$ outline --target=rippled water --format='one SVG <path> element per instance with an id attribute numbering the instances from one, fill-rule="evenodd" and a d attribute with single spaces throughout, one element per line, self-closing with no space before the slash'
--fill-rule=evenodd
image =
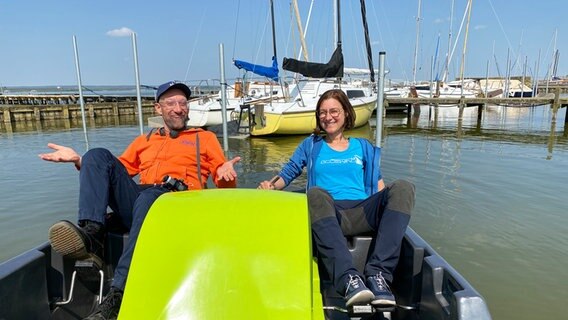
<path id="1" fill-rule="evenodd" d="M 417 187 L 417 203 L 410 225 L 466 278 L 486 298 L 494 319 L 562 319 L 568 314 L 568 248 L 568 221 L 566 201 L 568 170 L 568 130 L 564 123 L 566 109 L 559 110 L 557 123 L 552 124 L 550 107 L 520 108 L 489 107 L 478 122 L 475 109 L 466 109 L 463 120 L 458 122 L 456 108 L 440 108 L 437 115 L 432 108 L 422 107 L 419 115 L 389 114 L 384 123 L 382 169 L 387 181 L 402 178 L 412 181 Z M 72 165 L 47 163 L 38 159 L 36 154 L 47 151 L 46 144 L 52 142 L 71 146 L 82 152 L 86 149 L 79 123 L 48 123 L 14 124 L 9 133 L 2 126 L 0 132 L 0 154 L 2 183 L 0 187 L 0 262 L 46 240 L 48 227 L 58 219 L 76 219 L 78 174 Z M 240 187 L 256 187 L 259 181 L 272 177 L 287 160 L 303 136 L 262 138 L 229 138 L 230 156 L 239 155 L 244 159 L 238 166 Z M 89 124 L 89 147 L 106 147 L 118 155 L 139 131 L 133 119 L 98 120 Z M 374 141 L 374 128 L 367 126 L 349 133 L 354 136 L 365 136 Z M 301 188 L 306 180 L 300 177 L 291 188 Z"/>

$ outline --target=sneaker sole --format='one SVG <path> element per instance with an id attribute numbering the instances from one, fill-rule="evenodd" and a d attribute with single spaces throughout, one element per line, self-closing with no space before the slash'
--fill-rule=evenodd
<path id="1" fill-rule="evenodd" d="M 375 299 L 377 300 L 372 300 L 371 303 L 372 306 L 381 308 L 392 307 L 396 306 L 396 301 L 385 299 Z"/>
<path id="2" fill-rule="evenodd" d="M 374 298 L 374 294 L 369 290 L 362 290 L 353 296 L 346 302 L 346 306 L 348 307 L 354 305 L 365 305 L 370 303 Z"/>
<path id="3" fill-rule="evenodd" d="M 97 256 L 88 252 L 85 245 L 83 238 L 76 226 L 67 221 L 60 221 L 52 226 L 49 230 L 49 241 L 54 251 L 65 257 L 80 260 L 88 260 L 92 261 L 100 266 L 102 265 L 102 260 Z"/>

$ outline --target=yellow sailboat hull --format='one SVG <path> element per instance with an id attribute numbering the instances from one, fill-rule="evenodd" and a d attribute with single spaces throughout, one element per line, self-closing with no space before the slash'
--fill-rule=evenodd
<path id="1" fill-rule="evenodd" d="M 308 134 L 312 133 L 316 126 L 315 110 L 310 108 L 310 110 L 302 111 L 297 111 L 277 113 L 266 110 L 259 116 L 263 119 L 255 119 L 255 124 L 251 129 L 250 134 L 254 136 L 278 135 Z M 354 106 L 356 116 L 355 127 L 359 127 L 368 123 L 377 102 L 373 101 Z"/>

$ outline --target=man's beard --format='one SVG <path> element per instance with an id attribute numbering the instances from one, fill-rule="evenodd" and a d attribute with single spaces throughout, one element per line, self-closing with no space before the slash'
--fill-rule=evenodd
<path id="1" fill-rule="evenodd" d="M 175 130 L 178 131 L 183 130 L 186 128 L 186 124 L 189 119 L 187 115 L 183 118 L 183 122 L 179 119 L 164 118 L 164 122 L 167 127 L 171 130 Z"/>

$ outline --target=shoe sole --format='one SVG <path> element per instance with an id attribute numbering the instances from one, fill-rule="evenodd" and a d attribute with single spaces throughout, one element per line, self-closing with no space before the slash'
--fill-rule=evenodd
<path id="1" fill-rule="evenodd" d="M 347 307 L 355 305 L 366 305 L 370 303 L 374 298 L 374 294 L 369 290 L 362 290 L 350 298 L 346 303 Z"/>
<path id="2" fill-rule="evenodd" d="M 97 256 L 88 252 L 86 248 L 84 240 L 77 227 L 68 221 L 61 221 L 54 224 L 49 230 L 49 241 L 54 251 L 65 257 L 78 260 L 89 260 L 95 262 L 98 266 L 102 266 L 102 260 Z"/>
<path id="3" fill-rule="evenodd" d="M 396 306 L 396 301 L 385 299 L 376 299 L 371 301 L 371 305 L 374 307 L 383 308 L 393 307 Z"/>

